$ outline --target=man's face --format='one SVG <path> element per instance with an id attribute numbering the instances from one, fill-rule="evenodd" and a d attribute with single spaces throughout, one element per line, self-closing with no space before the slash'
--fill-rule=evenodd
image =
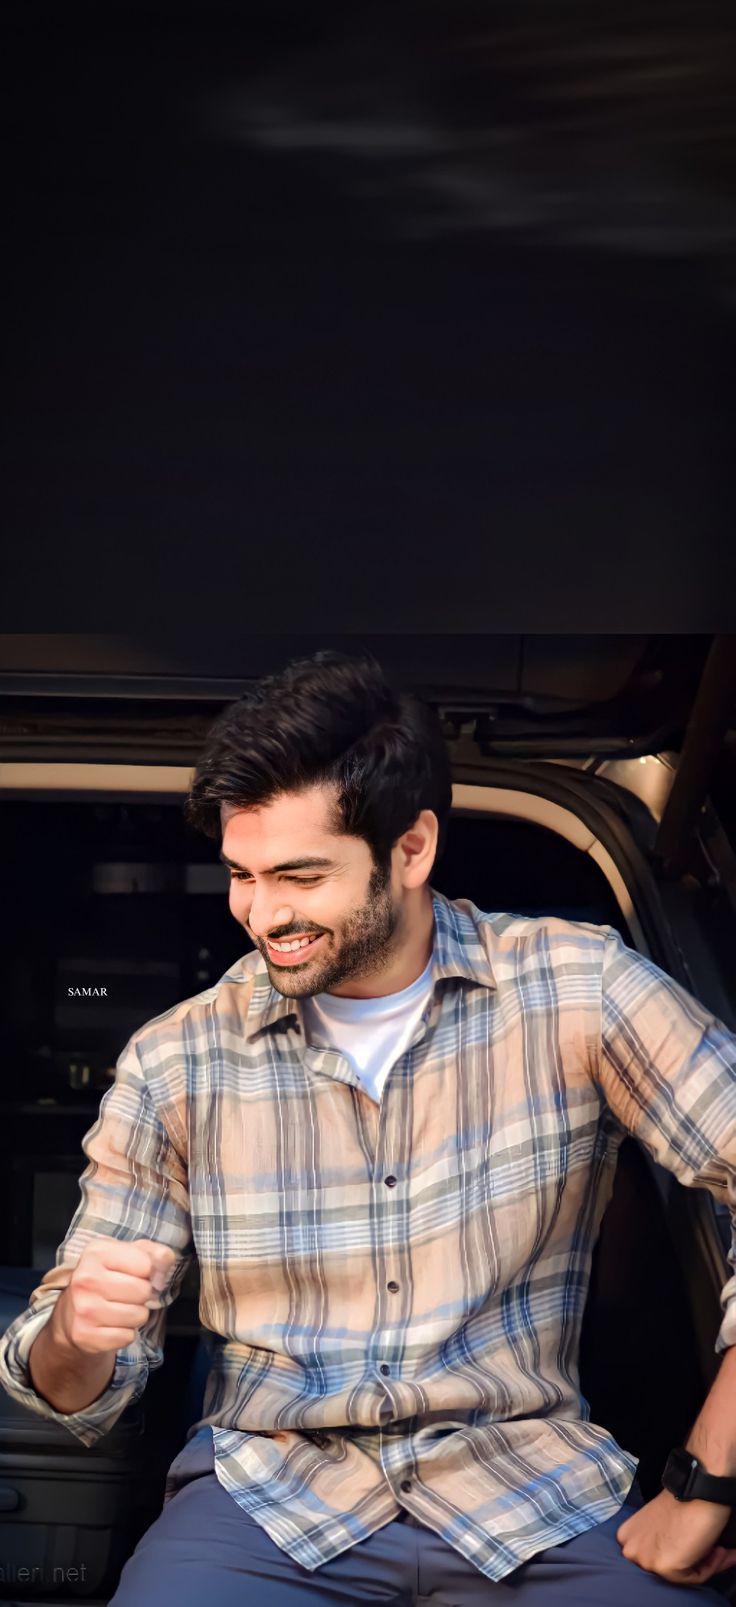
<path id="1" fill-rule="evenodd" d="M 223 804 L 221 811 L 223 834 L 221 856 L 231 868 L 230 911 L 248 933 L 265 960 L 273 986 L 287 997 L 308 996 L 327 991 L 350 996 L 352 982 L 378 976 L 390 967 L 404 938 L 400 893 L 395 899 L 389 871 L 384 877 L 376 869 L 369 846 L 363 839 L 335 834 L 330 828 L 330 794 L 319 786 L 294 794 L 285 794 L 263 807 L 241 810 Z M 306 947 L 287 952 L 272 944 L 308 938 Z"/>

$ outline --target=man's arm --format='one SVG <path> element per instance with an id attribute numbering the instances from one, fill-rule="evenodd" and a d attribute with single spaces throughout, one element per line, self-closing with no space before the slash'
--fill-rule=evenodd
<path id="1" fill-rule="evenodd" d="M 166 1287 L 175 1257 L 172 1248 L 140 1239 L 131 1242 L 109 1237 L 96 1237 L 84 1248 L 66 1289 L 60 1293 L 47 1324 L 33 1343 L 28 1359 L 31 1382 L 38 1395 L 57 1411 L 67 1415 L 81 1412 L 100 1398 L 110 1384 L 114 1374 L 118 1349 L 133 1345 L 140 1330 L 149 1322 L 151 1310 L 159 1307 L 159 1296 Z"/>
<path id="2" fill-rule="evenodd" d="M 31 1385 L 38 1395 L 60 1413 L 67 1415 L 80 1413 L 94 1402 L 108 1389 L 115 1369 L 117 1351 L 113 1350 L 93 1358 L 72 1345 L 65 1336 L 60 1323 L 67 1292 L 62 1292 L 49 1319 L 34 1342 L 29 1354 L 28 1365 Z"/>
<path id="3" fill-rule="evenodd" d="M 602 971 L 600 1044 L 596 1076 L 607 1104 L 624 1128 L 637 1139 L 659 1165 L 671 1172 L 683 1186 L 704 1189 L 731 1211 L 732 1245 L 728 1258 L 736 1274 L 736 1035 L 648 959 L 627 948 L 613 930 L 605 940 Z M 722 1289 L 724 1317 L 714 1342 L 717 1353 L 736 1343 L 736 1276 L 730 1276 Z"/>
<path id="4" fill-rule="evenodd" d="M 166 1310 L 177 1294 L 192 1255 L 186 1158 L 179 1153 L 153 1102 L 134 1035 L 118 1058 L 115 1082 L 102 1099 L 99 1116 L 81 1146 L 90 1163 L 80 1180 L 81 1200 L 53 1267 L 44 1275 L 27 1308 L 0 1338 L 0 1382 L 15 1400 L 39 1414 L 62 1422 L 85 1444 L 91 1445 L 112 1427 L 124 1409 L 141 1395 L 150 1371 L 161 1364 Z M 115 1240 L 125 1247 L 125 1257 L 136 1254 L 133 1241 L 146 1241 L 155 1255 L 166 1254 L 173 1265 L 166 1288 L 157 1295 L 154 1308 L 143 1312 L 108 1331 L 107 1343 L 92 1347 L 70 1320 L 79 1305 L 79 1291 L 69 1291 L 73 1279 L 83 1284 L 81 1259 L 94 1259 L 101 1246 Z M 82 1363 L 77 1352 L 87 1349 L 90 1353 Z M 110 1287 L 95 1292 L 110 1297 Z"/>
<path id="5" fill-rule="evenodd" d="M 736 1269 L 736 1037 L 682 988 L 650 962 L 627 948 L 613 931 L 606 939 L 602 978 L 600 1055 L 597 1077 L 607 1102 L 624 1128 L 640 1141 L 657 1163 L 673 1173 L 684 1186 L 705 1189 L 730 1208 L 734 1240 L 728 1259 Z M 736 1562 L 736 1553 L 717 1543 L 731 1515 L 731 1508 L 700 1500 L 681 1502 L 664 1489 L 623 1524 L 616 1535 L 626 1555 L 645 1569 L 680 1584 L 699 1584 Z M 724 1352 L 721 1366 L 686 1444 L 714 1477 L 736 1475 L 736 1277 L 729 1277 L 722 1291 L 723 1320 L 715 1340 L 716 1352 Z"/>
<path id="6" fill-rule="evenodd" d="M 736 1566 L 736 1549 L 724 1543 L 724 1529 L 733 1513 L 729 1507 L 702 1500 L 678 1501 L 669 1491 L 663 1490 L 621 1525 L 617 1532 L 617 1539 L 625 1556 L 643 1568 L 675 1583 L 699 1586 L 716 1574 Z M 720 1477 L 736 1477 L 736 1349 L 735 1345 L 726 1350 L 718 1373 L 685 1445 L 710 1473 Z"/>
<path id="7" fill-rule="evenodd" d="M 736 1344 L 724 1352 L 721 1365 L 701 1411 L 685 1445 L 712 1475 L 719 1477 L 736 1478 Z"/>

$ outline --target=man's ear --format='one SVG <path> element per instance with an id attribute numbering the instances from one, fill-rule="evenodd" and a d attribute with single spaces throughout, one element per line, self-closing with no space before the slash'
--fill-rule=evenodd
<path id="1" fill-rule="evenodd" d="M 402 836 L 397 844 L 398 854 L 398 868 L 402 885 L 408 888 L 419 888 L 427 881 L 436 856 L 439 828 L 438 818 L 432 810 L 426 809 L 421 811 L 412 825 Z"/>

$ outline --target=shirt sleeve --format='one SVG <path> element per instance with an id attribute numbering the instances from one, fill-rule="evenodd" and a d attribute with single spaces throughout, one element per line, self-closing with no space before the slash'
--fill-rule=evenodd
<path id="1" fill-rule="evenodd" d="M 56 1257 L 56 1264 L 43 1277 L 31 1296 L 28 1308 L 13 1321 L 0 1340 L 0 1383 L 16 1402 L 65 1427 L 89 1447 L 111 1429 L 124 1410 L 141 1396 L 150 1372 L 162 1364 L 166 1311 L 179 1292 L 192 1256 L 187 1167 L 156 1110 L 142 1068 L 135 1035 L 118 1057 L 114 1085 L 103 1095 L 97 1120 L 81 1142 L 88 1164 L 80 1179 L 80 1202 Z M 60 1293 L 67 1286 L 84 1247 L 97 1236 L 115 1237 L 128 1241 L 146 1238 L 169 1246 L 178 1253 L 168 1285 L 132 1344 L 117 1351 L 113 1375 L 104 1393 L 80 1412 L 65 1414 L 58 1412 L 33 1389 L 28 1362 L 31 1347 L 53 1310 Z"/>
<path id="2" fill-rule="evenodd" d="M 623 1127 L 639 1141 L 657 1163 L 668 1170 L 685 1186 L 705 1189 L 730 1211 L 733 1236 L 727 1260 L 736 1273 L 736 1036 L 677 983 L 647 959 L 627 947 L 612 928 L 606 934 L 602 972 L 602 1011 L 599 1080 L 606 1102 Z M 720 1292 L 724 1315 L 715 1344 L 717 1354 L 736 1343 L 736 1275 L 731 1275 Z"/>

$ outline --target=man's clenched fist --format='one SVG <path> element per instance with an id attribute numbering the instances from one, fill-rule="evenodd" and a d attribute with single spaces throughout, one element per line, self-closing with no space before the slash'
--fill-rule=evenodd
<path id="1" fill-rule="evenodd" d="M 66 1288 L 58 1300 L 54 1316 L 58 1332 L 65 1342 L 82 1353 L 91 1356 L 114 1352 L 132 1343 L 138 1331 L 160 1304 L 160 1294 L 167 1284 L 177 1256 L 171 1248 L 145 1239 L 126 1241 L 111 1237 L 100 1237 L 92 1240 L 83 1250 Z"/>

